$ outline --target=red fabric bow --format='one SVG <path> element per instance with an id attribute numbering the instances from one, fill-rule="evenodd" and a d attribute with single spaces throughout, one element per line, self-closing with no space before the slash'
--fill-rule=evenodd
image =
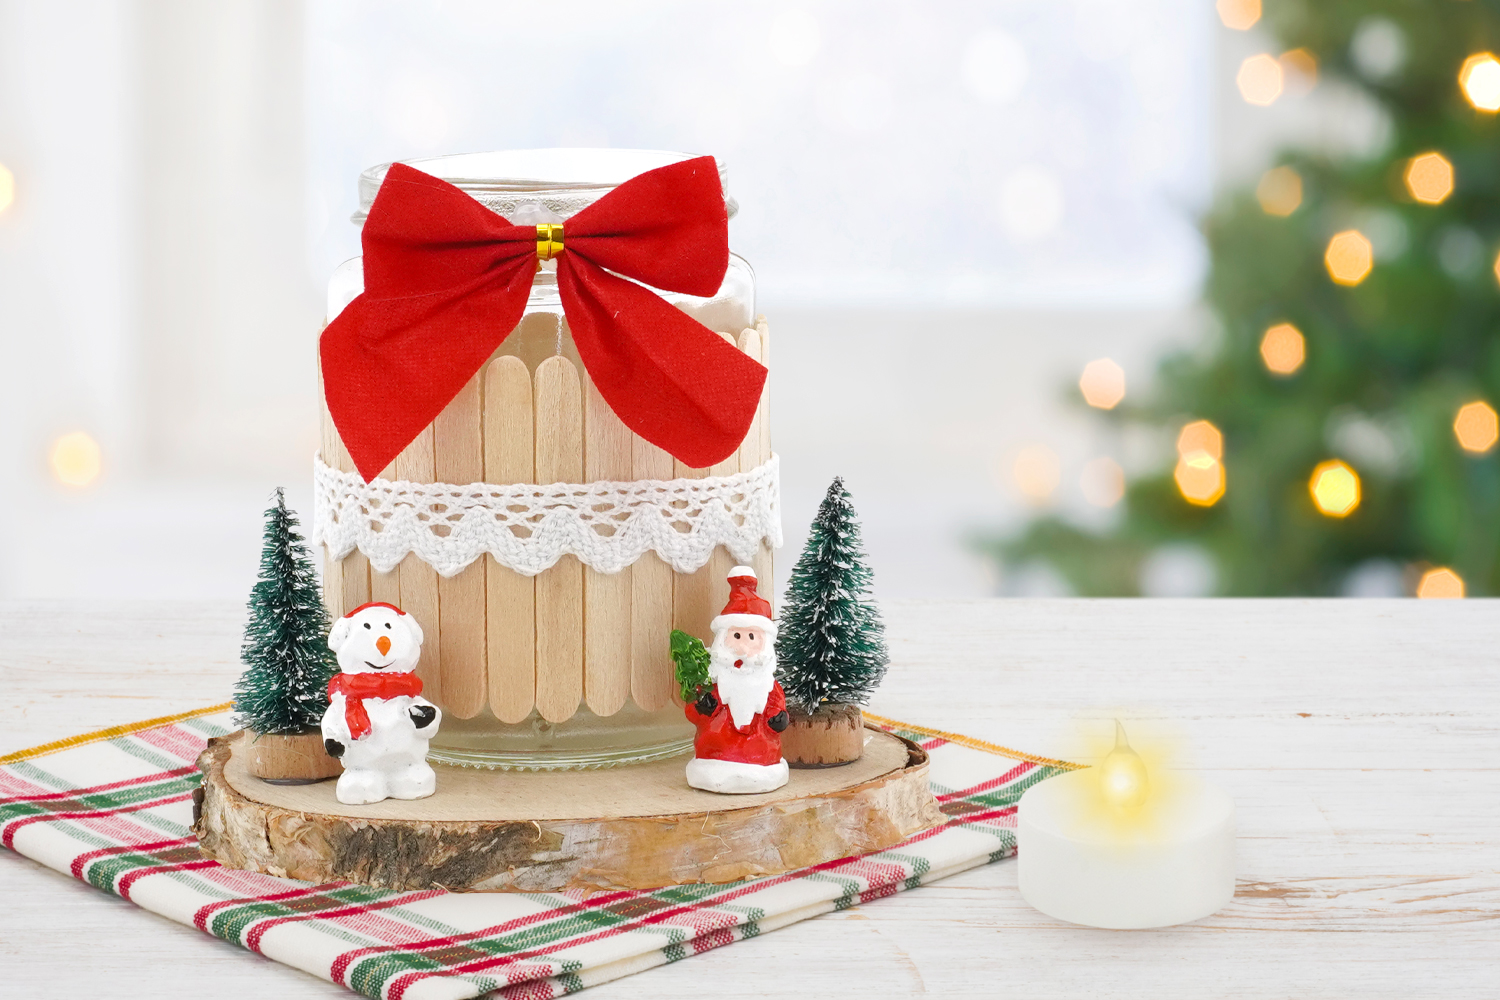
<path id="1" fill-rule="evenodd" d="M 714 158 L 700 157 L 648 171 L 620 185 L 564 223 L 564 250 L 556 259 L 560 297 L 580 358 L 605 401 L 631 430 L 696 469 L 721 461 L 739 447 L 755 414 L 766 369 L 641 284 L 702 297 L 717 294 L 728 266 L 727 215 Z M 522 316 L 537 264 L 537 227 L 513 225 L 452 184 L 397 163 L 386 174 L 362 231 L 365 290 L 324 330 L 319 347 L 328 409 L 355 464 L 367 481 L 375 477 L 441 412 L 516 326 Z"/>
<path id="2" fill-rule="evenodd" d="M 414 697 L 420 695 L 423 687 L 421 679 L 410 671 L 390 674 L 377 673 L 337 674 L 329 681 L 328 692 L 330 698 L 335 694 L 342 694 L 346 697 L 345 720 L 352 739 L 357 740 L 371 733 L 371 723 L 363 701 L 370 698 L 387 699 L 404 695 Z"/>

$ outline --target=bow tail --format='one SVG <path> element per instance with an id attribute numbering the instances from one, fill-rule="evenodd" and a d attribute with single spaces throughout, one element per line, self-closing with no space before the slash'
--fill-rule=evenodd
<path id="1" fill-rule="evenodd" d="M 473 285 L 443 295 L 373 298 L 367 293 L 358 297 L 331 322 L 320 337 L 320 358 L 328 411 L 355 466 L 367 482 L 379 475 L 461 391 L 521 320 L 532 278 L 532 257 L 505 262 Z"/>
<path id="2" fill-rule="evenodd" d="M 767 373 L 765 368 L 647 288 L 619 277 L 571 252 L 558 258 L 559 292 L 579 356 L 602 397 L 630 430 L 694 468 L 704 468 L 726 459 L 742 443 L 756 412 Z"/>

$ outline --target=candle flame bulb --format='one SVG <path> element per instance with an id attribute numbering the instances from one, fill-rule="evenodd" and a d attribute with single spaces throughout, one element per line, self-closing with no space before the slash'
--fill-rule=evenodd
<path id="1" fill-rule="evenodd" d="M 1121 809 L 1133 809 L 1142 805 L 1146 799 L 1149 791 L 1149 783 L 1145 764 L 1129 744 L 1122 724 L 1116 719 L 1116 743 L 1114 749 L 1107 754 L 1099 765 L 1102 789 L 1105 797 L 1110 804 Z"/>

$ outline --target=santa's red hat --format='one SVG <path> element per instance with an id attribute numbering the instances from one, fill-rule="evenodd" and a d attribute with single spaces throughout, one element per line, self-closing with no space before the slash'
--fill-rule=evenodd
<path id="1" fill-rule="evenodd" d="M 730 591 L 728 600 L 721 614 L 711 622 L 711 629 L 716 632 L 730 627 L 755 628 L 774 634 L 776 627 L 771 618 L 772 609 L 769 601 L 758 595 L 756 589 L 757 579 L 754 569 L 738 565 L 729 571 L 728 580 Z"/>

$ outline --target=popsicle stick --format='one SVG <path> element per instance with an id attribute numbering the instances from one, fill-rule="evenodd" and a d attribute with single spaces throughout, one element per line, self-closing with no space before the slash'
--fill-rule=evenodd
<path id="1" fill-rule="evenodd" d="M 711 613 L 708 620 L 712 620 L 722 608 L 721 600 L 728 596 L 727 576 L 731 568 L 737 564 L 737 560 L 722 545 L 715 548 L 707 564 L 699 573 L 707 572 L 709 585 Z M 710 468 L 709 474 L 714 477 L 734 476 L 741 471 L 740 448 Z M 730 333 L 719 333 L 721 337 L 732 347 L 737 347 L 736 338 Z M 693 633 L 708 641 L 709 635 L 706 622 L 703 631 Z M 754 423 L 747 430 L 746 441 L 755 430 Z M 739 447 L 744 448 L 744 440 Z"/>
<path id="2" fill-rule="evenodd" d="M 612 575 L 584 567 L 585 631 L 584 686 L 586 704 L 596 715 L 608 717 L 622 709 L 631 692 L 631 624 L 632 566 Z M 632 434 L 606 403 L 591 379 L 585 379 L 585 475 L 588 481 L 629 482 L 633 476 Z"/>
<path id="3" fill-rule="evenodd" d="M 356 548 L 346 555 L 340 563 L 342 610 L 338 613 L 345 614 L 370 601 L 370 569 L 368 558 Z M 354 465 L 347 449 L 339 438 L 335 428 L 334 435 L 336 443 L 336 467 L 343 472 L 354 471 Z"/>
<path id="4" fill-rule="evenodd" d="M 676 573 L 653 552 L 647 552 L 631 567 L 632 583 L 631 616 L 631 694 L 638 706 L 651 712 L 671 704 L 675 689 L 674 670 L 669 651 L 670 633 L 673 621 L 673 598 Z M 666 451 L 636 436 L 632 442 L 632 479 L 637 480 L 669 480 L 674 477 L 674 461 Z"/>
<path id="5" fill-rule="evenodd" d="M 386 573 L 379 572 L 372 565 L 369 569 L 370 589 L 370 600 L 389 604 L 400 607 L 400 582 L 399 565 Z M 399 478 L 397 471 L 397 462 L 394 458 L 378 475 L 378 479 L 395 480 Z"/>
<path id="6" fill-rule="evenodd" d="M 750 430 L 740 450 L 742 471 L 750 471 L 765 463 L 770 457 L 768 421 L 769 381 L 768 377 Z M 756 591 L 774 604 L 775 598 L 773 553 L 768 543 L 761 541 L 750 564 L 756 572 L 758 583 Z M 744 353 L 765 363 L 767 346 L 764 335 L 765 327 L 763 320 L 757 328 L 748 328 L 740 334 L 739 347 Z"/>
<path id="7" fill-rule="evenodd" d="M 536 577 L 536 708 L 550 722 L 563 722 L 574 715 L 583 696 L 583 635 L 584 617 L 582 564 L 573 555 L 564 555 L 557 564 Z M 576 368 L 565 357 L 555 356 L 542 361 L 535 373 L 535 466 L 537 483 L 580 482 L 583 474 L 583 414 L 580 382 Z"/>
<path id="8" fill-rule="evenodd" d="M 440 650 L 440 672 L 445 711 L 459 718 L 472 718 L 480 712 L 487 699 L 485 620 L 485 573 L 483 560 L 476 560 L 455 575 L 438 579 L 439 621 L 443 639 Z M 484 464 L 482 433 L 482 377 L 476 374 L 433 421 L 435 481 L 463 486 L 483 480 Z M 453 506 L 446 516 L 456 520 L 461 512 Z"/>
<path id="9" fill-rule="evenodd" d="M 707 642 L 710 637 L 709 623 L 718 611 L 713 602 L 719 589 L 715 584 L 713 561 L 711 556 L 709 562 L 691 574 L 676 573 L 674 577 L 673 614 L 673 628 L 682 630 Z M 700 479 L 708 477 L 713 472 L 711 468 L 695 469 L 674 458 L 674 476 L 681 479 Z"/>
<path id="10" fill-rule="evenodd" d="M 491 711 L 502 722 L 517 723 L 531 714 L 535 703 L 535 580 L 498 564 L 492 556 L 485 556 L 488 665 L 488 694 Z M 486 370 L 484 392 L 484 482 L 498 484 L 535 483 L 532 382 L 525 363 L 515 356 L 502 356 L 490 362 Z"/>
<path id="11" fill-rule="evenodd" d="M 336 618 L 345 613 L 342 563 L 333 558 L 325 545 L 323 555 L 323 596 L 325 606 L 331 618 Z M 321 364 L 319 360 L 321 424 L 320 431 L 319 458 L 326 464 L 334 468 L 339 468 L 339 455 L 342 447 L 323 394 L 321 383 Z"/>
<path id="12" fill-rule="evenodd" d="M 408 554 L 398 567 L 399 577 L 400 609 L 414 616 L 425 636 L 416 673 L 423 683 L 423 695 L 433 701 L 443 705 L 440 670 L 441 634 L 439 612 L 438 574 L 415 554 Z M 433 428 L 429 425 L 398 456 L 396 462 L 398 479 L 426 483 L 435 481 L 433 441 Z"/>

